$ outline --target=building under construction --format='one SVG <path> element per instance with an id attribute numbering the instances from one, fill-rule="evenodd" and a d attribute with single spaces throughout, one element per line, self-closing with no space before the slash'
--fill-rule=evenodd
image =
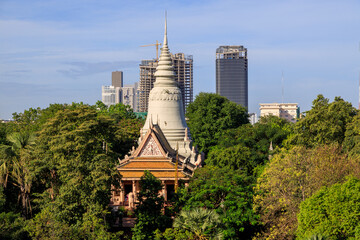
<path id="1" fill-rule="evenodd" d="M 179 53 L 172 55 L 173 67 L 174 65 L 175 78 L 182 92 L 182 97 L 183 101 L 184 111 L 185 113 L 186 108 L 193 100 L 193 60 L 192 55 L 186 55 L 182 53 Z M 157 64 L 157 59 L 151 60 L 142 60 L 140 66 L 140 76 L 139 91 L 140 89 L 139 98 L 139 112 L 148 112 L 148 100 L 150 91 L 153 87 L 155 80 L 154 74 L 156 70 Z"/>

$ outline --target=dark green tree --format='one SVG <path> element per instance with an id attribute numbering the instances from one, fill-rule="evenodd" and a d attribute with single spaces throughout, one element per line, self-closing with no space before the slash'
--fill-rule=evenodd
<path id="1" fill-rule="evenodd" d="M 160 196 L 158 192 L 162 190 L 162 183 L 148 171 L 144 171 L 144 175 L 141 177 L 140 184 L 140 191 L 138 194 L 138 198 L 139 204 L 135 210 L 136 222 L 135 226 L 133 229 L 133 240 L 139 240 L 154 239 L 155 235 L 155 230 L 159 229 L 162 231 L 169 226 L 170 222 L 169 218 L 162 214 L 162 210 L 164 206 L 164 200 L 163 196 Z"/>
<path id="2" fill-rule="evenodd" d="M 216 145 L 219 138 L 224 130 L 236 128 L 243 124 L 249 123 L 247 111 L 245 108 L 230 101 L 228 99 L 217 94 L 209 93 L 200 93 L 195 99 L 195 101 L 188 106 L 186 115 L 188 118 L 188 125 L 190 129 L 192 137 L 196 146 L 202 151 L 207 154 L 210 148 L 211 147 Z"/>
<path id="3" fill-rule="evenodd" d="M 330 187 L 321 189 L 301 204 L 298 216 L 299 225 L 297 231 L 297 235 L 299 239 L 305 238 L 317 233 L 328 236 L 327 239 L 335 240 L 342 239 L 359 239 L 360 227 L 360 180 L 355 178 L 351 178 L 343 184 L 336 184 Z"/>
<path id="4" fill-rule="evenodd" d="M 96 110 L 92 107 L 81 104 L 56 113 L 55 117 L 49 119 L 44 125 L 38 136 L 35 152 L 37 157 L 33 162 L 34 168 L 38 169 L 37 176 L 38 182 L 42 182 L 44 190 L 41 194 L 41 198 L 37 199 L 39 212 L 30 223 L 33 227 L 27 228 L 32 236 L 48 236 L 45 228 L 38 227 L 47 222 L 50 216 L 55 226 L 65 226 L 60 228 L 57 236 L 61 236 L 66 233 L 67 229 L 74 231 L 77 238 L 93 239 L 103 235 L 105 239 L 111 236 L 105 234 L 107 227 L 104 221 L 110 199 L 111 185 L 118 185 L 119 177 L 115 168 L 116 158 L 119 154 L 113 151 L 113 147 L 120 140 L 117 133 L 119 128 L 114 119 L 104 116 L 98 116 Z M 37 232 L 37 229 L 44 232 Z"/>
<path id="5" fill-rule="evenodd" d="M 255 226 L 257 223 L 257 217 L 253 211 L 252 205 L 253 193 L 253 178 L 248 176 L 240 170 L 233 170 L 229 168 L 222 168 L 206 166 L 197 170 L 191 179 L 187 188 L 181 189 L 182 201 L 184 205 L 183 209 L 189 210 L 195 208 L 201 207 L 202 208 L 213 209 L 220 215 L 220 219 L 222 224 L 221 229 L 223 232 L 224 239 L 250 239 Z"/>
<path id="6" fill-rule="evenodd" d="M 355 116 L 354 116 L 352 121 L 349 123 L 348 123 L 345 134 L 345 138 L 343 144 L 344 149 L 350 153 L 351 154 L 360 154 L 360 114 L 359 114 Z"/>
<path id="7" fill-rule="evenodd" d="M 15 239 L 28 239 L 28 235 L 24 229 L 25 223 L 25 219 L 19 215 L 21 214 L 19 213 L 15 213 L 11 211 L 9 212 L 6 211 L 6 207 L 5 205 L 6 201 L 6 197 L 4 193 L 4 190 L 2 186 L 0 186 L 0 239 L 8 240 Z"/>
<path id="8" fill-rule="evenodd" d="M 269 150 L 271 144 L 273 149 L 283 146 L 282 142 L 286 139 L 291 132 L 293 124 L 283 119 L 273 116 L 268 116 L 260 118 L 260 121 L 253 126 L 249 124 L 245 124 L 235 129 L 231 129 L 223 132 L 216 146 L 212 147 L 205 162 L 210 165 L 222 167 L 230 167 L 233 169 L 243 169 L 250 175 L 257 173 L 260 168 L 268 161 L 270 155 L 274 153 Z"/>

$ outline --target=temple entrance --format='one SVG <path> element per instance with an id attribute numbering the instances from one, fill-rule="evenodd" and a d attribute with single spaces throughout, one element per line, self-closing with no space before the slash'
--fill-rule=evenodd
<path id="1" fill-rule="evenodd" d="M 168 184 L 166 185 L 167 191 L 167 200 L 171 200 L 174 196 L 175 195 L 175 191 L 174 184 Z"/>
<path id="2" fill-rule="evenodd" d="M 132 184 L 130 183 L 131 184 L 126 184 L 125 182 L 124 187 L 125 198 L 124 205 L 127 206 L 129 205 L 128 199 L 129 201 L 128 196 L 129 198 L 128 194 L 133 191 Z"/>

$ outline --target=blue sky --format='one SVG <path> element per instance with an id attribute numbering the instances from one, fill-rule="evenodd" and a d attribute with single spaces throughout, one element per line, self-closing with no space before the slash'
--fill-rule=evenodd
<path id="1" fill-rule="evenodd" d="M 340 96 L 357 107 L 359 92 L 360 52 L 360 1 L 306 0 L 301 1 L 289 0 L 250 0 L 170 1 L 76 0 L 0 0 L 0 119 L 10 119 L 13 112 L 21 112 L 31 107 L 45 108 L 51 103 L 60 103 L 83 102 L 92 104 L 101 99 L 101 85 L 111 85 L 111 71 L 120 70 L 124 72 L 125 85 L 139 80 L 139 64 L 142 59 L 153 59 L 156 54 L 155 47 L 138 47 L 142 45 L 154 43 L 163 39 L 164 19 L 164 10 L 168 11 L 168 28 L 169 46 L 172 53 L 182 52 L 194 56 L 194 94 L 201 92 L 215 92 L 215 49 L 221 45 L 243 45 L 248 49 L 249 67 L 249 111 L 258 113 L 259 103 L 270 102 L 281 102 L 281 76 L 284 72 L 284 102 L 298 102 L 302 111 L 310 110 L 313 99 L 320 93 L 331 100 L 336 96 Z"/>

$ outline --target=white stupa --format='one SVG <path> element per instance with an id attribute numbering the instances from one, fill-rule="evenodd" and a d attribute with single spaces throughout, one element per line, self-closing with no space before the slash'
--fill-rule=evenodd
<path id="1" fill-rule="evenodd" d="M 141 131 L 142 138 L 152 126 L 156 125 L 161 128 L 162 132 L 173 149 L 178 149 L 179 153 L 193 163 L 195 162 L 195 152 L 191 145 L 191 140 L 189 136 L 189 131 L 186 123 L 183 109 L 182 96 L 181 91 L 177 83 L 174 79 L 175 75 L 172 63 L 171 55 L 169 51 L 167 35 L 167 23 L 165 18 L 165 30 L 163 46 L 161 49 L 161 54 L 155 74 L 156 79 L 154 86 L 149 95 L 149 104 L 147 118 L 144 126 Z"/>

